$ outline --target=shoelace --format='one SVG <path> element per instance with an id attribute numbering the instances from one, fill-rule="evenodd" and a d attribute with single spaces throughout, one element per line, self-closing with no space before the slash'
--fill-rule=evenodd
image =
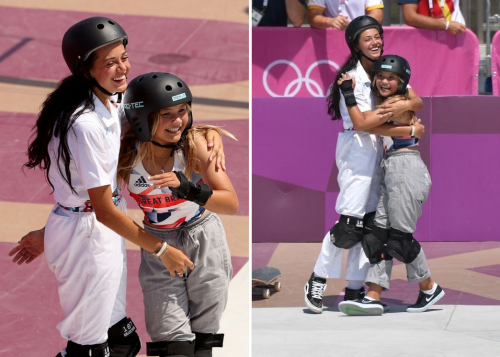
<path id="1" fill-rule="evenodd" d="M 326 284 L 325 284 L 315 281 L 312 282 L 311 293 L 312 297 L 316 299 L 322 299 L 323 294 L 326 288 Z"/>

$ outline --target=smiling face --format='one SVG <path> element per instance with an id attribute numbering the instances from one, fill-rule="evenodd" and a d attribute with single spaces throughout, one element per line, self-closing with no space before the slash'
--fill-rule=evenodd
<path id="1" fill-rule="evenodd" d="M 175 106 L 162 109 L 157 113 L 158 117 L 153 126 L 153 140 L 163 145 L 174 143 L 176 143 L 180 140 L 182 133 L 188 122 L 188 103 L 184 103 Z"/>
<path id="2" fill-rule="evenodd" d="M 368 57 L 373 60 L 377 60 L 381 56 L 383 43 L 382 38 L 376 28 L 370 28 L 360 33 L 358 41 L 358 48 L 362 53 Z"/>
<path id="3" fill-rule="evenodd" d="M 121 41 L 118 41 L 108 45 L 95 51 L 96 57 L 92 67 L 89 71 L 91 75 L 98 83 L 102 87 L 110 93 L 123 92 L 127 89 L 127 80 L 126 78 L 130 70 L 130 65 L 127 53 Z"/>
<path id="4" fill-rule="evenodd" d="M 387 71 L 380 71 L 376 73 L 375 79 L 375 84 L 379 93 L 379 95 L 383 97 L 387 97 L 392 95 L 396 93 L 398 88 L 398 84 L 400 83 L 400 77 L 395 73 Z"/>

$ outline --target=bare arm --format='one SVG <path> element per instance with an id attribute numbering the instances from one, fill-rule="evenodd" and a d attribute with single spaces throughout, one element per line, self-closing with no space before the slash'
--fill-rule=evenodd
<path id="1" fill-rule="evenodd" d="M 411 111 L 416 112 L 423 108 L 423 101 L 416 93 L 413 89 L 409 88 L 408 91 L 408 100 L 404 99 L 400 96 L 390 97 L 379 106 L 379 113 L 383 115 L 388 114 L 390 115 L 390 119 L 402 123 L 407 123 L 406 113 Z"/>
<path id="2" fill-rule="evenodd" d="M 310 8 L 308 11 L 308 18 L 309 24 L 313 27 L 318 29 L 335 28 L 339 30 L 345 30 L 349 22 L 347 17 L 340 15 L 333 18 L 327 17 L 323 15 L 323 10 L 314 8 Z"/>
<path id="3" fill-rule="evenodd" d="M 300 0 L 286 0 L 286 7 L 287 15 L 294 27 L 301 27 L 304 22 L 305 17 L 306 13 L 306 8 L 298 1 Z"/>
<path id="4" fill-rule="evenodd" d="M 366 15 L 370 16 L 374 18 L 381 24 L 382 24 L 383 20 L 383 9 L 379 8 L 375 9 L 374 9 L 367 12 Z"/>
<path id="5" fill-rule="evenodd" d="M 212 161 L 215 157 L 215 169 L 217 170 L 219 169 L 226 170 L 225 163 L 225 156 L 223 148 L 223 143 L 221 135 L 215 130 L 211 129 L 207 131 L 206 136 L 207 145 L 206 150 L 211 153 L 209 157 L 209 161 Z"/>
<path id="6" fill-rule="evenodd" d="M 235 214 L 239 206 L 238 198 L 230 180 L 226 173 L 221 171 L 217 172 L 214 169 L 212 164 L 202 165 L 198 168 L 203 180 L 213 191 L 212 195 L 205 206 L 209 210 L 216 213 L 227 214 Z M 200 163 L 207 162 L 204 160 L 205 154 L 200 148 L 203 148 L 205 139 L 202 137 L 198 137 L 195 142 L 197 149 L 197 157 L 200 161 Z"/>
<path id="7" fill-rule="evenodd" d="M 413 27 L 435 30 L 445 30 L 447 21 L 443 19 L 438 19 L 423 15 L 417 13 L 418 5 L 414 4 L 402 4 L 401 6 L 404 19 L 406 24 Z M 450 21 L 449 25 L 448 30 L 451 34 L 456 35 L 463 33 L 466 29 L 466 26 L 454 21 Z"/>
<path id="8" fill-rule="evenodd" d="M 13 262 L 19 265 L 24 263 L 28 264 L 30 263 L 44 252 L 44 234 L 45 228 L 30 232 L 23 237 L 18 243 L 18 245 L 11 250 L 8 255 L 12 256 L 16 254 L 14 258 L 13 257 Z"/>
<path id="9" fill-rule="evenodd" d="M 411 128 L 408 126 L 399 126 L 388 123 L 385 123 L 369 130 L 370 133 L 385 136 L 396 137 L 405 136 L 409 136 L 411 132 Z M 425 126 L 421 124 L 420 119 L 418 119 L 416 123 L 412 125 L 415 127 L 415 131 L 414 135 L 416 138 L 420 138 L 424 135 L 425 131 Z"/>
<path id="10" fill-rule="evenodd" d="M 348 106 L 346 102 L 348 113 L 355 129 L 359 131 L 364 131 L 376 127 L 390 119 L 390 113 L 388 113 L 381 115 L 378 110 L 372 110 L 361 112 L 357 104 L 355 105 L 349 105 Z M 352 91 L 355 88 L 356 84 L 355 78 L 354 80 L 349 73 L 343 73 L 337 82 L 343 94 L 344 95 L 348 94 L 352 95 Z M 352 81 L 351 85 L 348 84 Z"/>
<path id="11" fill-rule="evenodd" d="M 87 190 L 93 207 L 95 211 L 97 220 L 123 237 L 135 243 L 149 252 L 154 252 L 161 245 L 162 240 L 150 234 L 140 227 L 114 205 L 112 198 L 111 187 L 108 185 Z M 44 228 L 37 231 L 30 232 L 22 238 L 18 245 L 9 252 L 9 256 L 16 255 L 12 261 L 20 265 L 25 261 L 27 265 L 44 252 Z M 167 252 L 160 258 L 169 271 L 170 275 L 174 277 L 176 272 L 185 272 L 187 264 L 192 270 L 194 266 L 183 251 L 169 244 Z M 214 161 L 210 165 L 215 166 Z"/>
<path id="12" fill-rule="evenodd" d="M 389 115 L 380 115 L 379 110 L 361 112 L 357 105 L 355 105 L 347 108 L 350 117 L 355 129 L 359 131 L 365 131 L 379 126 L 389 120 Z"/>
<path id="13" fill-rule="evenodd" d="M 112 200 L 112 194 L 110 185 L 93 188 L 88 190 L 89 196 L 96 215 L 97 220 L 121 236 L 150 252 L 156 251 L 162 243 L 162 240 L 145 231 L 123 212 L 115 206 Z M 160 258 L 169 271 L 171 276 L 175 278 L 175 272 L 186 272 L 186 265 L 194 270 L 194 265 L 188 258 L 183 251 L 173 246 L 169 245 L 167 252 Z"/>

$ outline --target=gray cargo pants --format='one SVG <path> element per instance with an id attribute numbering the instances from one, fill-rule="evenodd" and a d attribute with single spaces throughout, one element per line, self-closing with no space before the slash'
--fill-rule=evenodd
<path id="1" fill-rule="evenodd" d="M 187 280 L 181 277 L 171 277 L 161 260 L 147 251 L 141 249 L 141 264 L 139 270 L 139 278 L 144 296 L 146 329 L 153 342 L 164 341 L 191 341 L 196 338 L 193 332 L 204 333 L 216 333 L 227 302 L 229 282 L 232 277 L 232 271 L 231 258 L 223 226 L 219 218 L 216 214 L 210 212 L 191 224 L 173 229 L 162 229 L 144 225 L 145 230 L 160 238 L 170 244 L 184 250 L 195 266 L 194 270 L 188 272 Z"/>
<path id="2" fill-rule="evenodd" d="M 416 229 L 416 223 L 422 212 L 422 205 L 427 200 L 431 185 L 431 179 L 427 168 L 422 160 L 418 151 L 395 151 L 387 154 L 381 162 L 382 169 L 381 194 L 378 204 L 374 224 L 379 227 L 386 229 L 394 228 L 407 233 L 413 233 Z M 379 285 L 388 290 L 391 275 L 393 262 L 389 260 L 372 265 L 369 269 L 365 282 Z M 419 254 L 412 263 L 406 264 L 407 278 L 410 283 L 418 283 L 430 277 L 430 271 L 422 248 Z"/>

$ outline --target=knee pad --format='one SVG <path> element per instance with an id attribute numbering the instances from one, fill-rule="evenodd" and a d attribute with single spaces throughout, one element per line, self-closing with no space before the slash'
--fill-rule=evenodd
<path id="1" fill-rule="evenodd" d="M 412 233 L 405 233 L 401 231 L 395 229 L 391 229 L 386 249 L 389 254 L 398 260 L 406 264 L 412 263 L 418 255 L 421 249 L 421 246 L 417 240 L 413 237 Z"/>
<path id="2" fill-rule="evenodd" d="M 108 343 L 110 351 L 110 357 L 136 357 L 141 348 L 141 341 L 136 331 L 136 328 L 131 319 L 126 317 L 121 320 L 110 328 L 108 330 Z"/>
<path id="3" fill-rule="evenodd" d="M 365 235 L 361 243 L 365 254 L 369 260 L 370 264 L 376 264 L 380 262 L 385 258 L 385 254 L 386 244 L 389 238 L 389 230 L 377 227 L 374 226 L 371 232 Z"/>
<path id="4" fill-rule="evenodd" d="M 333 245 L 339 248 L 345 249 L 349 249 L 358 243 L 362 241 L 363 237 L 363 221 L 360 219 L 354 217 L 341 215 L 339 221 L 331 228 L 330 233 L 330 240 Z"/>
<path id="5" fill-rule="evenodd" d="M 363 218 L 363 234 L 366 235 L 370 233 L 375 226 L 374 223 L 376 212 L 368 212 L 370 213 L 366 213 Z"/>
<path id="6" fill-rule="evenodd" d="M 195 345 L 195 341 L 174 341 L 170 342 L 166 341 L 160 341 L 158 342 L 151 342 L 146 343 L 147 349 L 147 356 L 158 356 L 162 357 L 167 356 L 172 356 L 176 355 L 188 357 L 194 357 Z"/>
<path id="7" fill-rule="evenodd" d="M 204 333 L 192 332 L 194 333 L 196 337 L 195 344 L 195 349 L 196 351 L 201 350 L 210 350 L 214 347 L 223 347 L 223 344 L 224 334 L 220 334 Z"/>
<path id="8" fill-rule="evenodd" d="M 108 343 L 106 342 L 102 344 L 88 345 L 82 345 L 75 343 L 72 341 L 68 341 L 66 349 L 66 357 L 90 357 L 88 356 L 97 357 L 109 357 L 109 352 Z"/>

